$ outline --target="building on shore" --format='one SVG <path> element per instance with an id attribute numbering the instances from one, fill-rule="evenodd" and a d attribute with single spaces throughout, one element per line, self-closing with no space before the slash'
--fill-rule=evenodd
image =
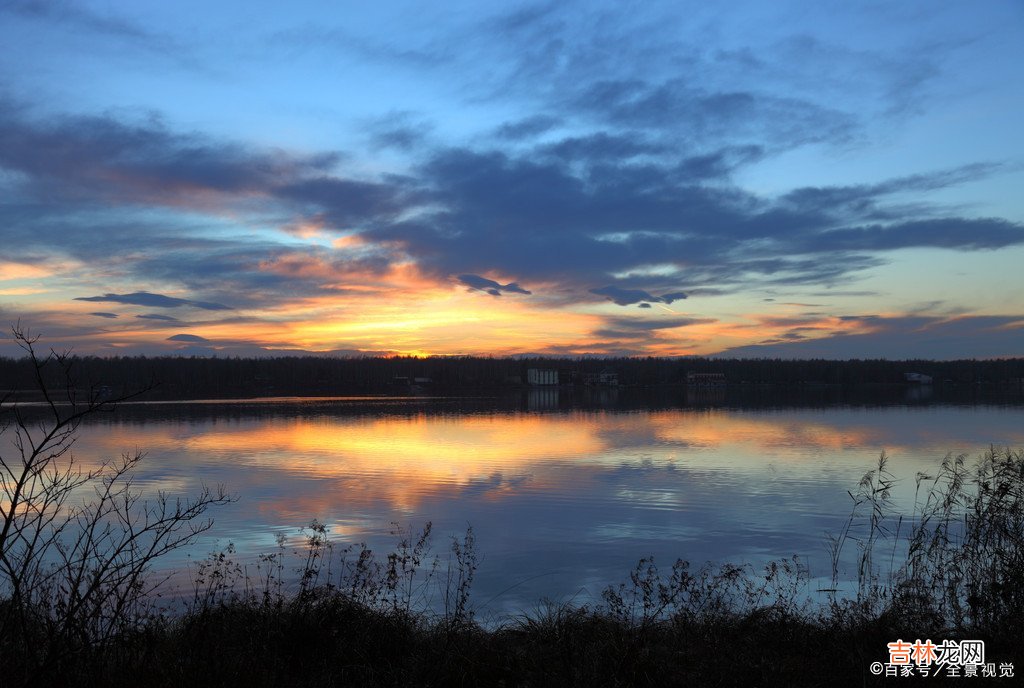
<path id="1" fill-rule="evenodd" d="M 618 373 L 609 368 L 605 368 L 598 373 L 587 373 L 581 377 L 584 385 L 589 386 L 619 386 L 619 378 Z"/>
<path id="2" fill-rule="evenodd" d="M 691 371 L 687 373 L 686 382 L 688 386 L 697 387 L 711 387 L 724 386 L 726 383 L 726 376 L 722 373 L 699 373 Z"/>
<path id="3" fill-rule="evenodd" d="M 527 372 L 527 382 L 531 385 L 559 385 L 559 374 L 557 370 L 549 369 L 530 368 Z"/>
<path id="4" fill-rule="evenodd" d="M 933 380 L 932 376 L 914 372 L 907 372 L 903 374 L 906 382 L 916 384 L 932 384 Z"/>

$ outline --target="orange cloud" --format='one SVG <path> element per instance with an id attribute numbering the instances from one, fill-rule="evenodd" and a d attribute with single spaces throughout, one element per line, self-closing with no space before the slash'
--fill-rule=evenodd
<path id="1" fill-rule="evenodd" d="M 0 261 L 0 281 L 5 281 L 21 279 L 31 279 L 48 277 L 54 274 L 54 270 L 46 266 L 8 261 Z"/>

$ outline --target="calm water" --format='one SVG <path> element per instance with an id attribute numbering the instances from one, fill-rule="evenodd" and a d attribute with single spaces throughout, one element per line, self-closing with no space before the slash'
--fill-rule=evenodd
<path id="1" fill-rule="evenodd" d="M 894 499 L 904 509 L 913 501 L 913 475 L 934 470 L 946 452 L 978 454 L 991 444 L 1024 447 L 1024 409 L 1017 400 L 920 403 L 920 399 L 865 404 L 831 400 L 812 407 L 754 401 L 737 404 L 681 397 L 655 400 L 608 398 L 573 404 L 550 393 L 506 399 L 378 399 L 278 400 L 259 403 L 186 403 L 124 406 L 83 426 L 75 455 L 87 463 L 139 448 L 147 452 L 139 485 L 185 495 L 206 484 L 223 483 L 239 501 L 215 511 L 216 527 L 191 552 L 193 559 L 232 542 L 243 559 L 274 550 L 278 532 L 298 543 L 298 529 L 315 518 L 326 524 L 338 542 L 366 542 L 382 550 L 395 541 L 389 534 L 393 522 L 418 528 L 429 519 L 435 526 L 435 551 L 445 556 L 447 536 L 473 526 L 482 560 L 473 592 L 477 604 L 494 613 L 527 609 L 543 597 L 591 601 L 609 583 L 622 581 L 639 558 L 650 555 L 667 564 L 676 558 L 757 563 L 797 553 L 810 563 L 812 575 L 828 576 L 830 566 L 823 533 L 836 530 L 850 511 L 849 491 L 884 449 L 892 458 L 891 469 L 903 479 Z M 166 564 L 180 568 L 188 562 L 182 555 Z"/>

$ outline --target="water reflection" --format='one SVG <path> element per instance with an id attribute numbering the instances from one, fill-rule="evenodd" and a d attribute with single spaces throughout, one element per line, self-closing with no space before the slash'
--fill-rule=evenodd
<path id="1" fill-rule="evenodd" d="M 892 454 L 894 472 L 904 479 L 895 496 L 898 504 L 909 505 L 915 472 L 932 470 L 947 451 L 977 454 L 991 443 L 1024 447 L 1024 426 L 1020 407 L 962 406 L 796 409 L 703 409 L 535 411 L 560 406 L 559 389 L 531 392 L 522 411 L 426 411 L 419 401 L 340 413 L 328 403 L 279 405 L 253 412 L 169 414 L 154 406 L 145 417 L 135 409 L 83 427 L 76 455 L 86 463 L 140 448 L 148 452 L 140 485 L 185 494 L 205 483 L 223 483 L 241 500 L 220 512 L 211 538 L 234 542 L 244 555 L 272 549 L 274 532 L 292 533 L 316 517 L 341 538 L 384 546 L 392 520 L 415 526 L 431 519 L 438 533 L 458 533 L 472 523 L 484 558 L 477 582 L 479 600 L 515 586 L 493 602 L 493 607 L 518 610 L 544 596 L 596 595 L 604 584 L 621 579 L 638 558 L 652 554 L 662 559 L 757 561 L 799 553 L 809 558 L 813 574 L 826 574 L 827 560 L 822 536 L 848 514 L 850 489 L 883 449 Z M 199 546 L 202 552 L 215 546 L 210 538 Z"/>
<path id="2" fill-rule="evenodd" d="M 555 410 L 559 408 L 559 390 L 556 388 L 537 388 L 528 390 L 527 395 L 527 406 L 529 410 L 534 411 Z"/>

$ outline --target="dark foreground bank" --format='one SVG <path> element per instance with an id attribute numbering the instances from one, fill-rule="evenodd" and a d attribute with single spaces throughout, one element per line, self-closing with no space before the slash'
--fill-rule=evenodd
<path id="1" fill-rule="evenodd" d="M 339 597 L 276 609 L 235 603 L 124 636 L 105 649 L 95 648 L 47 667 L 30 667 L 5 652 L 5 685 L 57 686 L 548 686 L 857 686 L 937 679 L 875 677 L 869 668 L 874 661 L 888 662 L 887 644 L 898 639 L 951 639 L 951 634 L 923 624 L 912 615 L 886 614 L 871 620 L 826 617 L 816 621 L 791 615 L 786 610 L 769 608 L 750 614 L 694 620 L 677 619 L 642 627 L 586 610 L 557 608 L 490 633 L 471 626 L 429 625 L 420 620 L 377 613 Z M 1020 636 L 984 635 L 987 658 L 994 659 L 997 672 L 1007 661 L 1021 667 Z M 982 677 L 972 679 L 984 685 L 1011 685 L 1018 679 Z"/>

